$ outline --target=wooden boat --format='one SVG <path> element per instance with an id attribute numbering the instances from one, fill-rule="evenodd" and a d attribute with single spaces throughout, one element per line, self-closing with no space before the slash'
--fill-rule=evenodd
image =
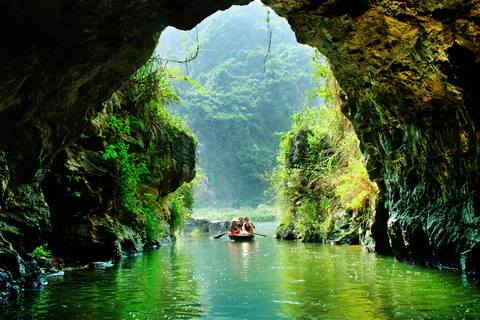
<path id="1" fill-rule="evenodd" d="M 234 234 L 232 235 L 229 231 L 228 235 L 230 238 L 236 241 L 248 241 L 253 240 L 255 235 L 253 233 L 251 234 Z"/>

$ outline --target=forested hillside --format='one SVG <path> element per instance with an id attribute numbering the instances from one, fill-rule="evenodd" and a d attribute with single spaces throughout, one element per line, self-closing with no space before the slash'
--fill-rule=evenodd
<path id="1" fill-rule="evenodd" d="M 164 59 L 183 61 L 197 57 L 188 63 L 180 64 L 183 73 L 198 81 L 205 91 L 200 90 L 194 86 L 182 84 L 179 88 L 184 102 L 173 107 L 187 121 L 199 140 L 199 166 L 203 168 L 208 181 L 207 190 L 198 195 L 197 202 L 200 207 L 255 207 L 267 201 L 263 193 L 269 186 L 261 176 L 276 166 L 276 157 L 280 139 L 275 133 L 288 131 L 292 124 L 291 115 L 302 108 L 305 101 L 305 93 L 311 89 L 311 62 L 314 49 L 297 43 L 293 33 L 285 20 L 279 17 L 257 1 L 245 7 L 234 7 L 225 12 L 220 12 L 208 18 L 195 29 L 187 33 L 168 28 L 162 35 L 158 51 Z"/>

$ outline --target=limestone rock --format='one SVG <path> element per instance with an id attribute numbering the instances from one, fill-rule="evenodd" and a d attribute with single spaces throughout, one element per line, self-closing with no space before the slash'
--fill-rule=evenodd
<path id="1" fill-rule="evenodd" d="M 192 217 L 189 221 L 184 228 L 182 232 L 185 234 L 189 234 L 193 232 L 213 234 L 218 234 L 229 231 L 231 225 L 231 221 L 227 220 L 221 221 L 211 220 L 204 218 L 196 217 Z"/>
<path id="2" fill-rule="evenodd" d="M 479 265 L 480 245 L 479 225 L 480 213 L 479 191 L 480 107 L 480 2 L 476 0 L 374 1 L 356 1 L 262 0 L 288 21 L 300 42 L 314 46 L 327 56 L 346 97 L 342 112 L 351 120 L 360 139 L 362 151 L 368 160 L 367 170 L 380 186 L 382 198 L 370 228 L 361 237 L 380 253 L 391 249 L 400 260 L 459 268 Z M 22 2 L 7 0 L 2 2 L 0 14 L 0 128 L 0 229 L 6 241 L 1 248 L 13 243 L 15 250 L 32 250 L 51 229 L 50 214 L 39 184 L 57 154 L 77 141 L 92 118 L 103 108 L 102 104 L 152 54 L 161 31 L 168 25 L 183 29 L 191 28 L 213 12 L 226 9 L 233 4 L 247 4 L 249 0 L 172 1 L 92 1 L 73 3 L 55 0 Z"/>
<path id="3" fill-rule="evenodd" d="M 291 223 L 287 226 L 285 226 L 282 222 L 277 229 L 276 234 L 276 238 L 280 239 L 289 240 L 295 240 L 297 235 L 295 231 L 295 227 L 294 223 Z"/>
<path id="4" fill-rule="evenodd" d="M 471 250 L 477 253 L 480 241 L 477 220 L 480 216 L 479 156 L 480 94 L 480 3 L 475 0 L 458 1 L 454 0 L 440 1 L 430 0 L 418 2 L 378 1 L 320 1 L 264 0 L 266 4 L 289 21 L 299 41 L 316 47 L 328 58 L 333 67 L 334 74 L 346 96 L 342 111 L 352 122 L 361 142 L 362 151 L 368 160 L 367 169 L 382 191 L 380 203 L 369 232 L 374 238 L 370 242 L 377 252 L 386 252 L 392 249 L 396 257 L 402 260 L 432 265 L 441 265 L 461 269 L 461 253 Z"/>
<path id="5" fill-rule="evenodd" d="M 304 130 L 298 130 L 294 135 L 292 139 L 290 152 L 288 156 L 286 163 L 287 168 L 293 168 L 302 164 L 303 164 L 308 157 L 309 150 L 308 137 L 309 132 Z"/>
<path id="6" fill-rule="evenodd" d="M 106 104 L 105 108 L 89 125 L 77 142 L 57 155 L 42 184 L 42 189 L 50 209 L 52 231 L 48 238 L 48 242 L 58 255 L 81 261 L 106 260 L 140 252 L 144 249 L 145 244 L 140 236 L 147 220 L 144 212 L 137 213 L 122 209 L 116 204 L 117 193 L 115 172 L 116 168 L 103 158 L 107 137 L 110 133 L 109 125 L 113 116 L 119 117 L 126 112 L 119 104 Z M 185 182 L 190 182 L 195 176 L 196 145 L 192 138 L 183 133 L 179 133 L 169 136 L 151 136 L 151 131 L 133 130 L 129 133 L 123 133 L 122 138 L 129 142 L 131 149 L 139 159 L 152 162 L 151 156 L 169 159 L 175 164 L 158 172 L 153 172 L 153 176 L 162 178 L 160 182 L 153 182 L 154 179 L 145 179 L 140 195 L 148 193 L 157 199 L 153 214 L 158 215 L 167 225 L 161 225 L 167 238 L 170 232 L 170 205 L 167 194 L 173 192 Z M 157 239 L 157 244 L 166 241 L 166 239 Z"/>
<path id="7" fill-rule="evenodd" d="M 4 302 L 7 298 L 12 296 L 16 298 L 20 297 L 23 292 L 22 288 L 36 286 L 41 283 L 44 283 L 45 281 L 35 260 L 29 255 L 20 256 L 18 253 L 7 240 L 3 237 L 0 231 L 0 302 Z"/>

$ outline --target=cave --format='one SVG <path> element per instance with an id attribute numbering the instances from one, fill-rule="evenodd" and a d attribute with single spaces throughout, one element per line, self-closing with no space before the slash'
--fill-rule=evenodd
<path id="1" fill-rule="evenodd" d="M 480 77 L 480 3 L 475 0 L 438 2 L 433 0 L 421 1 L 317 1 L 263 0 L 262 2 L 288 21 L 299 42 L 317 48 L 331 63 L 336 78 L 345 94 L 342 111 L 352 122 L 359 138 L 370 176 L 381 188 L 375 220 L 370 230 L 374 241 L 369 249 L 381 253 L 392 253 L 401 261 L 455 269 L 478 274 L 480 210 L 479 193 L 480 130 Z M 168 25 L 187 31 L 213 13 L 231 6 L 248 4 L 251 0 L 193 1 L 89 1 L 75 4 L 52 0 L 19 2 L 13 0 L 3 2 L 0 14 L 0 192 L 0 248 L 4 255 L 30 251 L 41 243 L 42 237 L 51 231 L 50 213 L 40 186 L 45 174 L 59 152 L 72 145 L 81 135 L 88 123 L 102 108 L 102 104 L 132 73 L 146 62 L 154 51 L 161 33 Z M 12 270 L 19 267 L 20 263 L 1 267 Z"/>

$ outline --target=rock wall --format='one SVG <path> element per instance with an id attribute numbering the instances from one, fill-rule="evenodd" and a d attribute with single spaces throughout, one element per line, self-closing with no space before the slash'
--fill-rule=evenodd
<path id="1" fill-rule="evenodd" d="M 55 0 L 18 2 L 14 0 L 5 0 L 0 5 L 0 138 L 0 235 L 5 241 L 0 242 L 0 293 L 25 281 L 26 273 L 14 269 L 26 270 L 27 262 L 32 259 L 26 253 L 31 252 L 52 234 L 51 212 L 40 185 L 57 154 L 65 159 L 85 155 L 97 157 L 75 145 L 71 149 L 64 151 L 78 140 L 93 118 L 103 109 L 103 104 L 135 70 L 145 63 L 154 51 L 161 31 L 169 25 L 184 29 L 191 28 L 213 12 L 230 7 L 234 1 L 213 1 L 209 3 L 193 1 L 88 1 L 74 4 Z M 116 232 L 110 228 L 116 223 L 107 216 L 101 217 L 97 215 L 93 222 L 70 228 L 78 234 L 87 233 L 105 244 L 117 241 Z M 174 167 L 161 190 L 162 196 L 178 187 L 190 173 L 181 162 L 175 161 Z M 68 177 L 83 180 L 81 175 L 60 171 L 70 176 L 53 179 L 63 188 Z M 77 212 L 76 221 L 80 218 L 90 220 L 88 215 L 104 208 L 92 208 L 84 212 Z M 84 199 L 91 191 L 86 183 L 80 191 Z M 125 230 L 126 243 L 137 243 Z M 108 206 L 108 201 L 101 199 L 101 206 Z M 162 209 L 168 208 L 167 201 L 162 201 Z M 51 199 L 50 204 L 55 207 L 59 204 Z M 53 215 L 61 217 L 64 213 L 59 211 Z M 65 195 L 74 200 L 77 194 Z M 108 187 L 101 192 L 109 193 Z"/>
<path id="2" fill-rule="evenodd" d="M 73 260 L 87 261 L 108 260 L 114 257 L 121 257 L 129 253 L 140 253 L 146 244 L 141 235 L 147 220 L 145 213 L 127 211 L 117 204 L 118 190 L 114 163 L 103 158 L 108 138 L 112 134 L 109 123 L 114 115 L 116 119 L 128 116 L 120 104 L 112 102 L 105 105 L 104 111 L 91 121 L 81 138 L 56 156 L 42 183 L 42 190 L 49 208 L 52 231 L 44 241 L 49 243 L 50 248 L 55 250 L 54 255 Z M 162 238 L 154 241 L 159 242 L 172 242 L 170 231 L 170 214 L 168 196 L 183 184 L 192 181 L 195 176 L 196 143 L 193 138 L 181 132 L 167 136 L 158 129 L 156 137 L 152 135 L 150 130 L 142 130 L 138 128 L 123 137 L 137 157 L 148 162 L 154 161 L 152 155 L 160 159 L 169 158 L 172 164 L 169 168 L 165 166 L 160 172 L 150 171 L 150 177 L 142 180 L 141 195 L 147 193 L 154 198 L 152 203 L 164 230 Z"/>
<path id="3" fill-rule="evenodd" d="M 196 232 L 201 233 L 216 234 L 220 234 L 229 231 L 231 226 L 232 222 L 228 220 L 220 221 L 211 220 L 204 218 L 196 217 L 192 217 L 185 226 L 182 232 L 188 234 Z"/>
<path id="4" fill-rule="evenodd" d="M 299 41 L 317 47 L 331 62 L 336 77 L 345 93 L 344 114 L 351 120 L 360 139 L 362 150 L 368 160 L 368 172 L 379 184 L 383 191 L 375 222 L 371 229 L 377 251 L 384 252 L 391 248 L 397 258 L 410 262 L 459 268 L 464 261 L 466 272 L 479 265 L 480 221 L 480 207 L 479 150 L 480 94 L 478 90 L 480 79 L 477 75 L 480 70 L 480 3 L 474 0 L 416 1 L 315 1 L 267 0 L 264 2 L 289 21 Z"/>
<path id="5" fill-rule="evenodd" d="M 168 195 L 195 178 L 196 143 L 193 138 L 182 132 L 162 132 L 159 128 L 153 136 L 151 130 L 134 129 L 121 133 L 123 141 L 128 141 L 131 152 L 135 153 L 138 159 L 150 163 L 163 159 L 170 159 L 158 171 L 150 170 L 150 176 L 142 179 L 139 195 L 149 194 L 148 209 L 156 218 L 162 231 L 153 239 L 145 239 L 145 228 L 149 218 L 143 207 L 136 213 L 126 209 L 118 202 L 119 192 L 115 161 L 106 161 L 103 157 L 108 141 L 118 134 L 112 131 L 110 124 L 113 119 L 128 119 L 128 112 L 123 109 L 119 99 L 113 99 L 104 105 L 104 110 L 91 120 L 79 139 L 73 144 L 58 153 L 45 175 L 37 194 L 42 196 L 38 204 L 46 209 L 45 217 L 32 216 L 48 225 L 47 231 L 40 236 L 41 244 L 47 243 L 55 258 L 56 265 L 83 265 L 92 261 L 105 261 L 142 251 L 147 247 L 174 241 L 170 230 L 171 218 L 171 207 Z M 0 299 L 12 294 L 16 296 L 27 283 L 43 282 L 42 275 L 35 259 L 28 253 L 33 251 L 35 242 L 28 237 L 29 229 L 23 229 L 8 219 L 3 219 L 0 237 Z"/>
<path id="6" fill-rule="evenodd" d="M 381 253 L 392 249 L 397 258 L 407 261 L 471 270 L 479 267 L 479 163 L 480 80 L 480 3 L 475 0 L 379 0 L 320 0 L 263 0 L 279 14 L 287 18 L 299 41 L 316 47 L 330 59 L 336 77 L 345 93 L 344 113 L 352 120 L 368 161 L 368 171 L 382 189 L 376 217 L 370 231 L 374 240 L 371 247 Z M 27 252 L 42 243 L 42 239 L 51 232 L 50 215 L 40 184 L 56 155 L 75 142 L 115 89 L 146 61 L 153 51 L 160 32 L 169 25 L 184 29 L 191 28 L 214 11 L 226 9 L 233 4 L 247 4 L 249 0 L 173 1 L 86 1 L 74 3 L 55 0 L 25 1 L 3 0 L 0 15 L 0 166 L 1 187 L 0 216 L 3 252 L 9 253 L 11 243 L 15 250 Z"/>

